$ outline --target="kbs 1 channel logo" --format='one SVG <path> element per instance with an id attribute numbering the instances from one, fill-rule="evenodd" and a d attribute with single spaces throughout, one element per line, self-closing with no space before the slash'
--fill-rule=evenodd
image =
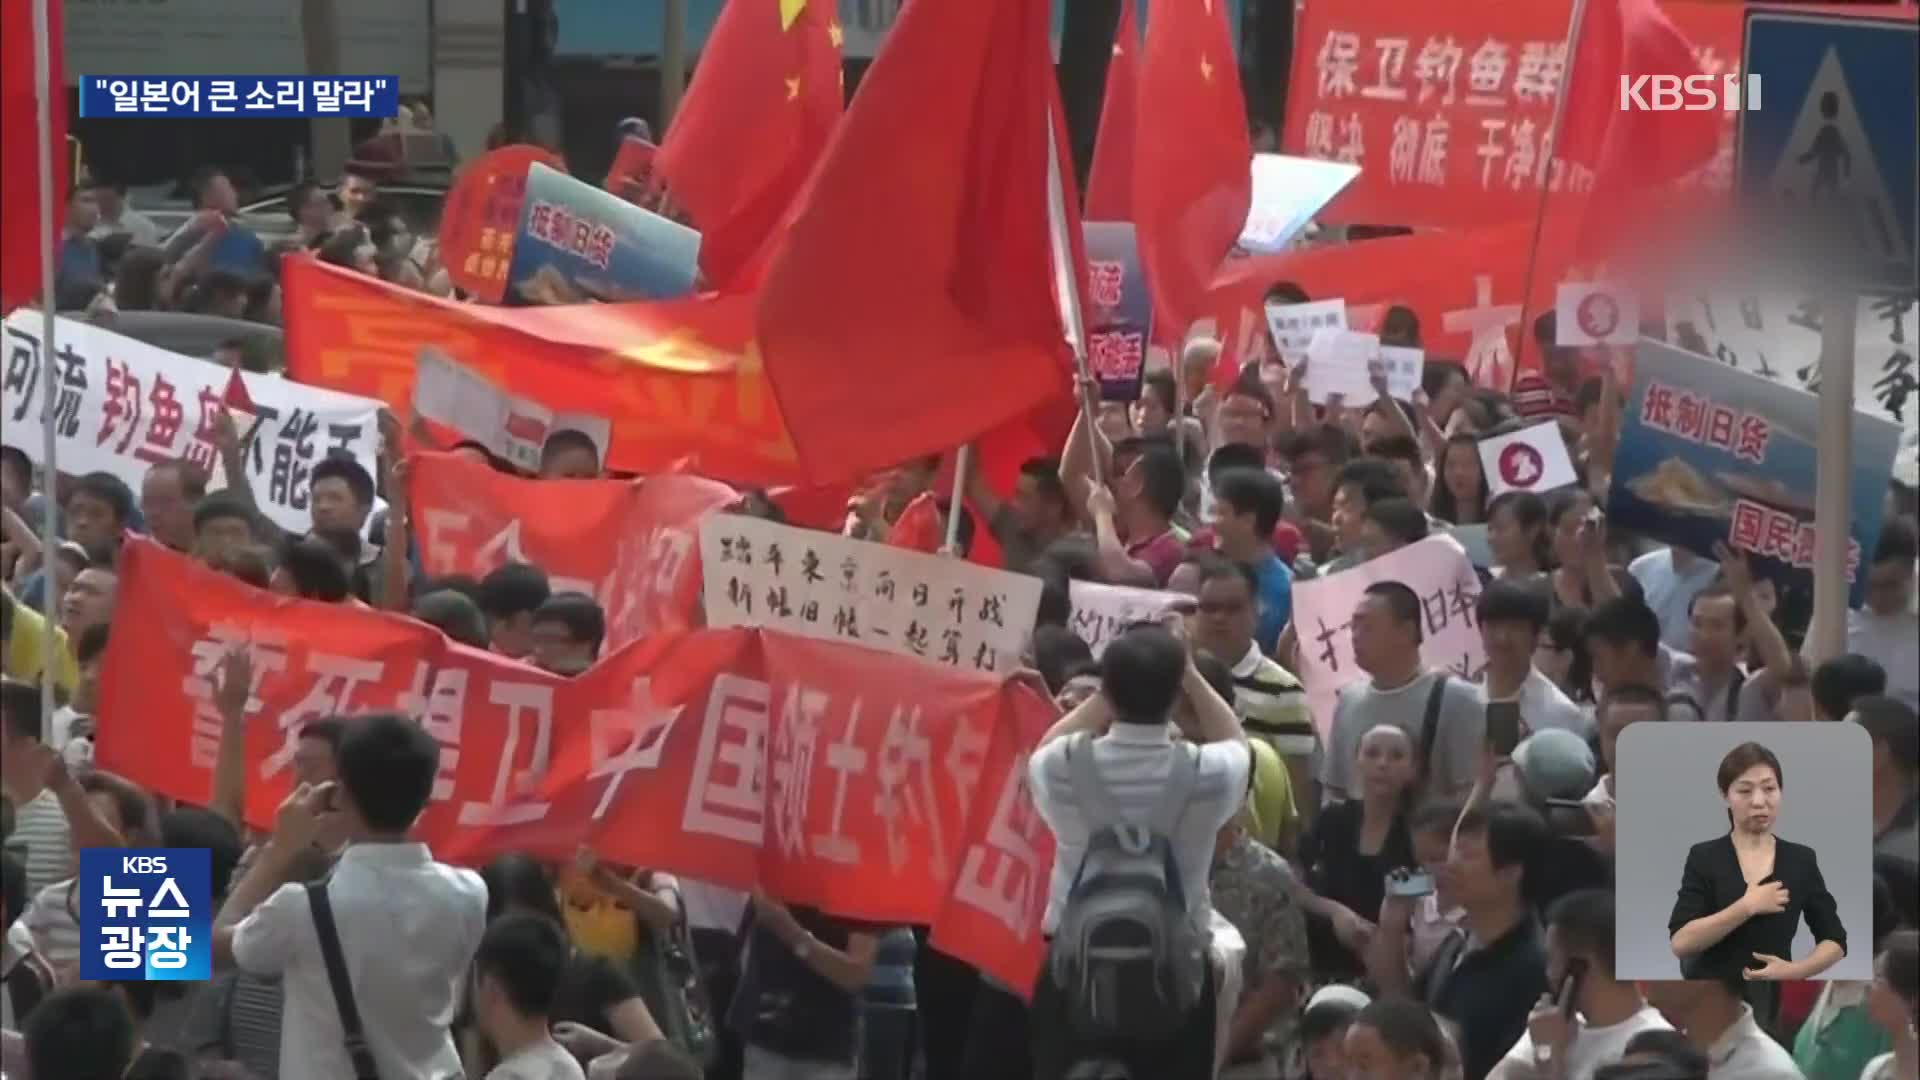
<path id="1" fill-rule="evenodd" d="M 90 981 L 199 981 L 211 978 L 212 905 L 210 852 L 206 849 L 89 849 L 81 851 L 78 895 L 81 936 L 80 979 Z"/>
<path id="2" fill-rule="evenodd" d="M 1760 111 L 1762 99 L 1761 76 L 1757 73 L 1729 73 L 1722 75 L 1620 75 L 1620 111 L 1660 112 L 1735 111 Z"/>

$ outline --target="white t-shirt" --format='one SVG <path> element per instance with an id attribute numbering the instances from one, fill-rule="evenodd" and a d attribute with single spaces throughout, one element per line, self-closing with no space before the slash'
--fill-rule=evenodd
<path id="1" fill-rule="evenodd" d="M 585 1075 L 577 1062 L 566 1049 L 549 1037 L 524 1048 L 504 1059 L 487 1073 L 486 1080 L 584 1080 Z"/>
<path id="2" fill-rule="evenodd" d="M 1670 1025 L 1655 1008 L 1643 1004 L 1640 1010 L 1621 1022 L 1603 1027 L 1578 1026 L 1568 1050 L 1567 1080 L 1589 1080 L 1601 1066 L 1617 1062 L 1621 1059 L 1630 1040 L 1641 1031 L 1671 1029 Z M 1535 1064 L 1534 1048 L 1530 1034 L 1523 1034 L 1506 1056 L 1496 1074 L 1501 1074 L 1509 1063 L 1524 1067 L 1529 1076 Z"/>

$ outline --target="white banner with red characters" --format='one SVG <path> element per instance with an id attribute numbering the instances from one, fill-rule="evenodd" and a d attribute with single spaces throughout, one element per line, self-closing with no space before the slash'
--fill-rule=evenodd
<path id="1" fill-rule="evenodd" d="M 223 486 L 224 476 L 217 462 L 215 432 L 231 370 L 218 364 L 178 354 L 73 319 L 57 318 L 54 360 L 59 382 L 54 410 L 58 470 L 75 476 L 97 471 L 113 473 L 137 491 L 148 468 L 159 461 L 186 460 L 208 471 L 213 487 Z M 312 468 L 331 453 L 344 451 L 377 476 L 379 402 L 267 375 L 242 373 L 259 425 L 244 452 L 245 468 L 260 509 L 280 527 L 301 534 L 311 527 L 309 503 Z M 0 393 L 0 443 L 22 450 L 36 465 L 44 464 L 43 402 L 46 367 L 41 348 L 42 314 L 21 308 L 5 320 L 6 371 Z"/>
<path id="2" fill-rule="evenodd" d="M 306 722 L 334 714 L 396 709 L 415 717 L 441 744 L 441 777 L 416 832 L 443 859 L 471 863 L 511 850 L 564 861 L 584 842 L 611 863 L 655 868 L 739 889 L 759 884 L 783 899 L 863 921 L 931 924 L 935 945 L 1014 986 L 1030 986 L 1043 954 L 1039 926 L 1051 869 L 1052 843 L 1024 788 L 1026 752 L 1058 714 L 1044 693 L 1024 681 L 932 667 L 912 658 L 766 631 L 707 630 L 657 636 L 615 652 L 578 678 L 564 680 L 507 659 L 451 643 L 423 623 L 359 608 L 286 600 L 255 590 L 141 539 L 129 543 L 122 567 L 120 611 L 141 613 L 116 625 L 103 672 L 97 764 L 169 797 L 200 804 L 208 800 L 223 725 L 213 698 L 221 659 L 231 647 L 249 647 L 256 674 L 243 719 L 246 818 L 264 828 L 291 784 L 292 747 Z"/>
<path id="3" fill-rule="evenodd" d="M 608 651 L 653 633 L 697 625 L 700 599 L 699 519 L 737 500 L 737 493 L 725 484 L 691 475 L 664 473 L 641 480 L 534 480 L 511 476 L 453 454 L 420 454 L 410 458 L 409 481 L 413 526 L 424 570 L 430 576 L 461 574 L 479 578 L 508 561 L 532 563 L 548 573 L 554 591 L 577 591 L 593 596 L 607 614 Z"/>

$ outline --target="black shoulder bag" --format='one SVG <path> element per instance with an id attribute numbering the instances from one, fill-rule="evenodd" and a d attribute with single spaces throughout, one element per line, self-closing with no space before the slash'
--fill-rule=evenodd
<path id="1" fill-rule="evenodd" d="M 306 886 L 314 920 L 318 942 L 344 1035 L 344 1043 L 354 1071 L 355 1080 L 381 1080 L 377 1066 L 365 1038 L 342 948 L 324 882 L 310 882 Z"/>

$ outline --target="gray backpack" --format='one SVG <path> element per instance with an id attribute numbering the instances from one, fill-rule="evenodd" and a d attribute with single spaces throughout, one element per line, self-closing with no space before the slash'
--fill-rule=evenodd
<path id="1" fill-rule="evenodd" d="M 1199 769 L 1198 750 L 1176 742 L 1175 757 L 1158 804 L 1144 825 L 1128 821 L 1115 804 L 1095 765 L 1090 734 L 1074 735 L 1066 751 L 1072 789 L 1089 821 L 1090 837 L 1050 948 L 1049 961 L 1053 981 L 1064 993 L 1070 1025 L 1080 1038 L 1104 1041 L 1160 1041 L 1180 1031 L 1201 999 L 1209 973 L 1207 933 L 1191 919 L 1171 841 L 1196 786 Z"/>

